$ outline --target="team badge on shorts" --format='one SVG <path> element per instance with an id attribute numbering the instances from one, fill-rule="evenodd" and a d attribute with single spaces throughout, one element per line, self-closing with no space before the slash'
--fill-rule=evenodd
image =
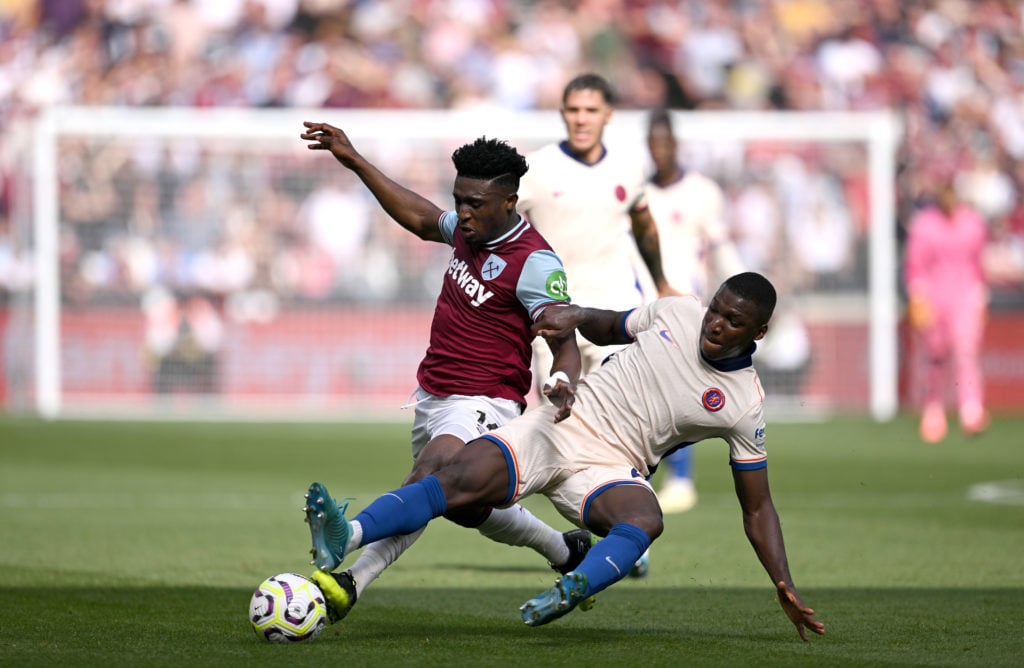
<path id="1" fill-rule="evenodd" d="M 725 404 L 725 398 L 723 392 L 717 388 L 709 388 L 702 394 L 702 405 L 709 411 L 716 412 L 722 409 Z"/>

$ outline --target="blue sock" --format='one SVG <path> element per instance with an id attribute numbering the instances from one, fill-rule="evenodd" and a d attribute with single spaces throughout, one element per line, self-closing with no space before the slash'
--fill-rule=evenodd
<path id="1" fill-rule="evenodd" d="M 613 526 L 606 537 L 597 542 L 589 551 L 584 559 L 574 571 L 583 573 L 588 577 L 589 586 L 586 596 L 594 595 L 628 575 L 634 564 L 650 545 L 651 541 L 647 534 L 636 526 L 625 523 L 620 523 Z"/>
<path id="2" fill-rule="evenodd" d="M 448 509 L 445 496 L 437 477 L 430 475 L 417 482 L 383 494 L 352 519 L 361 523 L 363 533 L 361 544 L 367 545 L 382 538 L 411 533 L 423 527 L 431 520 L 443 514 Z"/>
<path id="3" fill-rule="evenodd" d="M 692 451 L 691 447 L 685 447 L 674 452 L 667 457 L 666 460 L 670 466 L 670 471 L 672 476 L 678 478 L 691 478 L 691 469 Z"/>

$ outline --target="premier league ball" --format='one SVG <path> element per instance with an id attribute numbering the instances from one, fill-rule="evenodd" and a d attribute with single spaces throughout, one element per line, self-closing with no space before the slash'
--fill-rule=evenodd
<path id="1" fill-rule="evenodd" d="M 324 597 L 317 585 L 307 578 L 293 573 L 282 573 L 268 578 L 255 590 L 250 601 L 249 618 L 257 636 L 274 643 L 308 642 L 314 640 L 326 626 L 328 621 Z"/>

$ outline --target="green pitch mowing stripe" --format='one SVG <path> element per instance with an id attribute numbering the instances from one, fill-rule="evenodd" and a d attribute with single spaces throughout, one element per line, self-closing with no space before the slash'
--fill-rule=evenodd
<path id="1" fill-rule="evenodd" d="M 831 620 L 829 635 L 801 643 L 764 589 L 632 587 L 603 593 L 592 612 L 577 611 L 550 625 L 534 630 L 519 622 L 516 606 L 535 591 L 466 587 L 455 589 L 380 588 L 343 623 L 330 627 L 312 644 L 281 646 L 261 642 L 252 632 L 245 619 L 249 590 L 185 587 L 0 588 L 5 609 L 0 645 L 0 663 L 13 666 L 96 665 L 122 666 L 155 665 L 250 666 L 264 664 L 373 666 L 416 665 L 457 666 L 694 666 L 1019 666 L 1020 639 L 1013 639 L 1011 621 L 1021 619 L 1019 591 L 963 589 L 808 589 L 809 596 L 827 603 L 819 612 Z"/>
<path id="2" fill-rule="evenodd" d="M 979 439 L 954 436 L 938 446 L 920 444 L 911 418 L 883 425 L 857 420 L 769 427 L 769 471 L 797 585 L 827 626 L 828 635 L 802 643 L 778 607 L 772 588 L 743 535 L 723 442 L 696 445 L 697 507 L 689 513 L 667 516 L 665 535 L 654 545 L 650 579 L 622 582 L 600 595 L 594 611 L 575 612 L 546 627 L 530 629 L 520 622 L 517 605 L 551 585 L 555 576 L 532 551 L 493 544 L 475 533 L 439 520 L 366 594 L 349 617 L 307 646 L 273 646 L 256 639 L 245 617 L 250 594 L 265 577 L 283 571 L 307 573 L 309 540 L 300 509 L 308 482 L 322 479 L 337 496 L 355 496 L 353 510 L 400 483 L 409 466 L 408 425 L 48 422 L 0 418 L 0 665 L 256 665 L 270 663 L 361 666 L 428 665 L 516 666 L 597 665 L 1018 666 L 1024 653 L 1024 570 L 1020 566 L 1024 545 L 1024 452 L 1020 447 L 1024 419 L 1002 417 Z M 569 528 L 542 497 L 526 505 L 561 530 Z"/>

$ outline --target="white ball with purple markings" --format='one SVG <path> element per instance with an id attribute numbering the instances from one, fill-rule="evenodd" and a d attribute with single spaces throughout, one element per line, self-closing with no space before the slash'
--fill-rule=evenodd
<path id="1" fill-rule="evenodd" d="M 256 635 L 270 642 L 281 643 L 306 642 L 314 640 L 328 624 L 325 600 L 319 587 L 308 578 L 292 573 L 282 573 L 268 578 L 255 590 L 250 601 L 249 618 Z"/>

